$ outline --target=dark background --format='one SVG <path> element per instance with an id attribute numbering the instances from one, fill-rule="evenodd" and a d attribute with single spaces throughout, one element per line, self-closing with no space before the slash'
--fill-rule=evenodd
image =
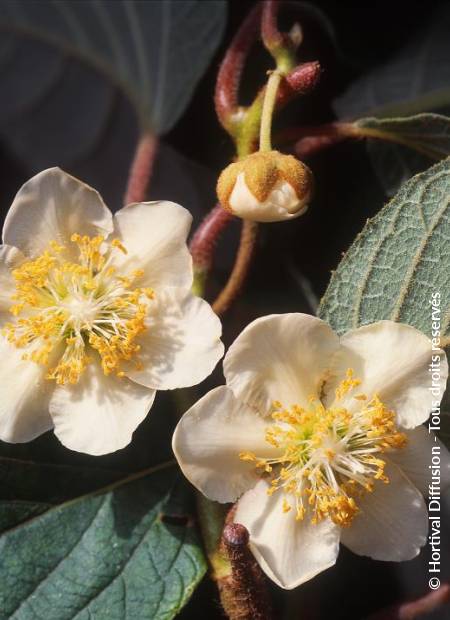
<path id="1" fill-rule="evenodd" d="M 321 297 L 326 287 L 330 272 L 366 221 L 383 206 L 387 198 L 375 175 L 363 144 L 345 143 L 313 157 L 308 163 L 315 174 L 317 188 L 315 199 L 306 215 L 288 224 L 281 223 L 262 227 L 255 261 L 245 292 L 225 319 L 225 340 L 228 345 L 245 324 L 257 316 L 274 312 L 313 311 L 311 297 L 305 291 L 305 281 L 310 284 L 314 296 Z M 291 105 L 278 124 L 320 124 L 334 119 L 331 103 L 354 79 L 393 57 L 397 51 L 422 30 L 432 11 L 445 2 L 383 0 L 379 2 L 336 2 L 321 0 L 314 4 L 323 9 L 335 29 L 337 44 L 332 41 L 322 26 L 309 19 L 304 20 L 305 39 L 300 56 L 302 61 L 319 59 L 324 70 L 320 84 L 314 93 Z M 218 174 L 233 156 L 232 143 L 216 121 L 212 99 L 217 68 L 231 38 L 254 2 L 231 0 L 225 37 L 207 72 L 202 79 L 186 112 L 170 133 L 163 138 L 164 144 L 155 169 L 149 197 L 177 200 L 192 210 L 197 222 L 214 204 L 214 185 Z M 375 610 L 405 597 L 413 598 L 427 592 L 426 549 L 417 560 L 400 565 L 376 562 L 355 556 L 343 548 L 337 565 L 288 595 L 286 600 L 273 588 L 279 618 L 284 608 L 288 618 L 301 620 L 330 618 L 348 620 L 366 617 Z M 125 185 L 127 164 L 131 159 L 136 136 L 136 125 L 131 111 L 125 102 L 119 102 L 94 151 L 65 169 L 95 186 L 114 209 L 120 207 Z M 157 422 L 146 420 L 138 430 L 132 445 L 119 454 L 97 460 L 66 452 L 50 434 L 26 447 L 3 449 L 4 453 L 29 457 L 50 462 L 93 463 L 131 471 L 146 465 L 145 437 Z M 31 175 L 29 167 L 11 152 L 6 141 L 0 139 L 0 207 L 3 218 L 17 189 Z M 206 578 L 180 617 L 186 619 L 201 617 L 214 619 L 222 617 L 212 584 Z M 236 221 L 224 237 L 218 251 L 217 267 L 209 292 L 211 298 L 227 278 L 240 227 Z M 267 57 L 260 51 L 255 51 L 252 69 L 245 73 L 242 96 L 244 104 L 263 81 L 268 64 Z M 121 134 L 120 149 L 114 149 L 110 137 L 120 127 Z M 440 611 L 429 618 L 450 618 L 450 614 Z M 168 441 L 171 429 L 162 431 L 161 443 Z M 164 408 L 169 404 L 162 396 L 157 407 Z M 447 558 L 446 575 L 450 577 L 450 558 Z M 58 158 L 52 158 L 47 165 L 59 165 Z M 448 527 L 445 542 L 450 549 Z M 221 380 L 219 375 L 210 382 Z"/>

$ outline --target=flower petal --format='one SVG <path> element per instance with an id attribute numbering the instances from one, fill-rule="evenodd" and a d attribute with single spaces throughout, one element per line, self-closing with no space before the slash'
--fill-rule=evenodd
<path id="1" fill-rule="evenodd" d="M 4 337 L 0 335 L 0 374 L 1 378 L 0 387 L 0 439 L 12 443 L 18 443 L 30 441 L 53 427 L 53 423 L 48 412 L 49 401 L 53 386 L 52 382 L 45 380 L 46 369 L 42 366 L 22 359 L 25 350 L 9 343 Z"/>
<path id="2" fill-rule="evenodd" d="M 50 412 L 55 428 L 55 433 L 62 443 L 69 449 L 94 455 L 102 455 L 121 449 L 130 443 L 133 432 L 147 415 L 155 396 L 155 391 L 137 385 L 125 378 L 121 379 L 114 376 L 105 376 L 97 363 L 92 363 L 88 367 L 77 384 L 57 386 L 50 401 Z"/>
<path id="3" fill-rule="evenodd" d="M 138 370 L 130 366 L 126 373 L 129 378 L 138 383 L 154 389 L 171 389 L 191 386 L 200 382 L 210 374 L 223 354 L 224 348 L 220 340 L 221 332 L 221 322 L 204 300 L 180 289 L 167 289 L 157 292 L 154 300 L 150 301 L 149 315 L 146 321 L 148 329 L 143 333 L 139 342 L 141 349 L 139 353 L 139 360 L 142 364 L 142 370 Z"/>
<path id="4" fill-rule="evenodd" d="M 6 217 L 3 229 L 3 242 L 18 247 L 25 255 L 32 257 L 40 254 L 47 248 L 50 241 L 54 240 L 61 244 L 68 244 L 71 234 L 78 233 L 93 236 L 100 234 L 107 235 L 112 231 L 112 216 L 99 194 L 92 188 L 57 168 L 51 168 L 36 175 L 23 185 L 17 194 Z"/>
<path id="5" fill-rule="evenodd" d="M 448 373 L 448 366 L 444 352 L 439 349 L 433 351 L 431 341 L 423 333 L 408 325 L 387 321 L 380 321 L 349 332 L 342 337 L 340 354 L 335 359 L 334 370 L 336 374 L 336 382 L 342 379 L 347 369 L 352 368 L 356 377 L 363 380 L 357 391 L 371 397 L 375 392 L 387 406 L 396 412 L 398 423 L 405 428 L 413 428 L 427 420 L 432 408 L 433 400 L 440 400 L 444 392 Z M 436 395 L 431 394 L 431 374 L 428 367 L 432 361 L 432 354 L 440 357 L 440 377 Z M 330 384 L 327 388 L 333 391 L 334 386 Z"/>
<path id="6" fill-rule="evenodd" d="M 175 203 L 166 201 L 131 204 L 122 209 L 115 214 L 115 233 L 129 253 L 118 257 L 114 263 L 129 271 L 136 269 L 143 269 L 145 273 L 142 280 L 144 286 L 153 287 L 158 290 L 162 287 L 179 287 L 189 290 L 192 284 L 192 259 L 186 244 L 187 237 L 192 223 L 192 217 L 186 209 Z"/>
<path id="7" fill-rule="evenodd" d="M 286 589 L 292 589 L 312 578 L 319 573 L 335 564 L 339 548 L 340 529 L 329 520 L 324 520 L 317 524 L 312 524 L 307 514 L 301 522 L 295 519 L 295 509 L 285 513 L 282 508 L 283 493 L 277 492 L 268 497 L 267 490 L 269 486 L 266 481 L 260 481 L 256 487 L 245 494 L 238 503 L 234 521 L 243 525 L 248 529 L 250 536 L 250 547 L 262 569 L 275 583 Z"/>
<path id="8" fill-rule="evenodd" d="M 427 510 L 422 495 L 401 472 L 396 465 L 391 464 L 385 469 L 390 482 L 386 484 L 378 480 L 372 493 L 367 493 L 357 501 L 361 513 L 356 516 L 350 526 L 342 530 L 341 542 L 356 554 L 368 556 L 376 560 L 391 561 L 402 561 L 414 558 L 427 541 L 428 519 Z"/>
<path id="9" fill-rule="evenodd" d="M 255 452 L 262 457 L 272 456 L 274 450 L 265 440 L 265 431 L 267 424 L 255 412 L 236 400 L 231 390 L 225 386 L 221 386 L 209 392 L 184 414 L 177 426 L 173 437 L 172 448 L 184 474 L 194 486 L 210 499 L 224 503 L 234 501 L 247 490 L 255 485 L 259 478 L 255 472 L 255 463 L 244 462 L 239 457 L 239 453 L 245 451 Z"/>
<path id="10" fill-rule="evenodd" d="M 266 413 L 274 400 L 281 401 L 284 406 L 296 404 L 305 404 L 310 395 L 318 395 L 327 368 L 334 353 L 338 350 L 339 342 L 338 337 L 326 323 L 309 315 L 298 313 L 271 315 L 257 319 L 247 326 L 231 346 L 224 360 L 224 373 L 228 384 L 238 398 Z"/>
<path id="11" fill-rule="evenodd" d="M 16 290 L 15 282 L 12 274 L 12 270 L 19 266 L 25 258 L 21 252 L 16 247 L 5 245 L 0 246 L 0 325 L 13 318 L 10 309 L 15 302 L 12 297 Z"/>
<path id="12" fill-rule="evenodd" d="M 442 491 L 450 485 L 450 453 L 444 445 L 433 432 L 429 432 L 428 429 L 420 425 L 407 433 L 408 442 L 405 447 L 398 450 L 394 450 L 388 454 L 389 460 L 395 463 L 424 496 L 428 496 L 429 490 L 428 486 L 432 480 L 432 473 L 431 468 L 433 456 L 439 459 L 440 475 L 440 486 Z"/>

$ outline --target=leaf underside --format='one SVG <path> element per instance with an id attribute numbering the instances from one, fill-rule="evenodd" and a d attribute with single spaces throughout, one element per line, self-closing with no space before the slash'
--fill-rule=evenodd
<path id="1" fill-rule="evenodd" d="M 386 319 L 408 323 L 427 334 L 431 335 L 431 320 L 430 297 L 433 292 L 439 291 L 441 296 L 441 334 L 443 338 L 449 338 L 450 302 L 450 272 L 448 268 L 450 253 L 450 160 L 446 159 L 408 181 L 399 192 L 365 227 L 358 236 L 334 273 L 319 308 L 319 315 L 339 333 L 382 319 Z"/>
<path id="2" fill-rule="evenodd" d="M 340 334 L 363 325 L 385 319 L 402 322 L 413 326 L 432 337 L 432 315 L 431 294 L 440 292 L 440 327 L 441 345 L 449 351 L 450 337 L 450 272 L 448 268 L 450 256 L 450 157 L 407 181 L 398 193 L 373 219 L 369 220 L 350 248 L 333 274 L 319 308 L 319 316 L 326 321 Z M 448 396 L 443 402 L 442 410 L 447 411 Z"/>
<path id="3" fill-rule="evenodd" d="M 377 176 L 387 195 L 393 197 L 401 185 L 414 175 L 426 169 L 433 163 L 450 156 L 450 118 L 444 115 L 429 113 L 423 113 L 411 117 L 389 118 L 366 118 L 358 120 L 355 124 L 369 139 L 367 145 L 369 156 Z M 369 138 L 380 138 L 374 140 Z"/>

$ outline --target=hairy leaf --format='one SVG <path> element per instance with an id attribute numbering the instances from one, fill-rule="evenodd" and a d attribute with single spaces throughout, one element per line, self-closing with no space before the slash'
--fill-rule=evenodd
<path id="1" fill-rule="evenodd" d="M 445 158 L 450 155 L 450 118 L 439 114 L 423 113 L 411 117 L 397 118 L 366 118 L 356 121 L 354 125 L 360 134 L 369 138 L 367 146 L 371 160 L 378 178 L 386 192 L 390 196 L 394 195 L 402 184 L 414 175 L 428 168 L 432 162 Z"/>
<path id="2" fill-rule="evenodd" d="M 89 619 L 132 620 L 173 618 L 186 602 L 205 571 L 205 564 L 190 517 L 185 487 L 178 485 L 176 468 L 162 466 L 146 474 L 137 475 L 92 495 L 85 496 L 54 508 L 3 535 L 0 539 L 0 617 L 5 619 L 36 620 L 44 617 L 50 620 Z"/>
<path id="3" fill-rule="evenodd" d="M 441 300 L 441 333 L 443 338 L 449 338 L 450 306 L 450 274 L 448 267 L 450 256 L 450 208 L 449 204 L 450 184 L 450 159 L 447 158 L 424 172 L 410 179 L 399 192 L 365 227 L 346 254 L 332 277 L 319 308 L 319 315 L 329 322 L 337 332 L 342 333 L 350 329 L 382 319 L 388 319 L 407 323 L 430 335 L 431 328 L 431 311 L 430 300 L 432 292 L 439 292 Z"/>
<path id="4" fill-rule="evenodd" d="M 348 251 L 333 275 L 319 308 L 319 316 L 331 324 L 338 333 L 343 333 L 353 328 L 380 320 L 387 319 L 410 324 L 430 336 L 432 328 L 432 295 L 438 293 L 440 301 L 440 324 L 441 346 L 449 348 L 450 342 L 450 272 L 448 268 L 450 257 L 450 157 L 410 179 L 393 199 L 367 224 Z"/>

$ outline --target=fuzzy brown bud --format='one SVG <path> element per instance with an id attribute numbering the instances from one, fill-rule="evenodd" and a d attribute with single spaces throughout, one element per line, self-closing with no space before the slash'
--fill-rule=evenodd
<path id="1" fill-rule="evenodd" d="M 217 192 L 219 200 L 223 207 L 234 215 L 249 220 L 260 222 L 270 222 L 283 221 L 301 216 L 306 210 L 313 191 L 313 178 L 310 169 L 304 164 L 291 155 L 282 154 L 277 151 L 252 153 L 244 159 L 228 166 L 220 175 L 217 186 Z"/>

